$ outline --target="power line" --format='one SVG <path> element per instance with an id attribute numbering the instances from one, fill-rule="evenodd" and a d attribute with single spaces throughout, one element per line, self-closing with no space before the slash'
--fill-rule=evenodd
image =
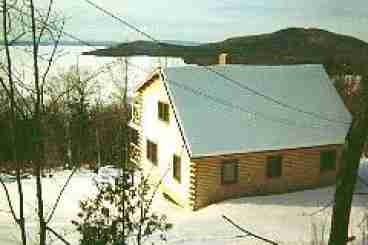
<path id="1" fill-rule="evenodd" d="M 85 0 L 86 2 L 95 8 L 99 10 L 113 18 L 126 26 L 127 26 L 135 31 L 148 38 L 160 44 L 160 42 L 152 36 L 149 34 L 141 30 L 137 27 L 125 20 L 124 20 L 121 18 L 100 6 L 96 4 L 89 0 Z"/>
<path id="2" fill-rule="evenodd" d="M 210 94 L 200 89 L 192 87 L 180 82 L 169 79 L 167 82 L 181 89 L 191 93 L 194 95 L 199 96 L 203 98 L 211 101 L 219 105 L 244 113 L 248 115 L 251 114 L 255 117 L 259 117 L 265 120 L 269 121 L 283 125 L 291 126 L 295 128 L 310 128 L 308 129 L 325 128 L 329 125 L 313 124 L 314 125 L 308 124 L 299 124 L 295 121 L 284 118 L 280 118 L 268 115 L 264 113 L 252 110 L 236 104 L 222 98 L 217 97 Z M 137 68 L 147 73 L 151 73 L 138 66 L 130 62 L 129 65 Z M 340 125 L 336 125 L 334 126 L 340 127 Z"/>
<path id="3" fill-rule="evenodd" d="M 294 122 L 287 119 L 281 118 L 272 117 L 267 115 L 263 113 L 250 110 L 238 105 L 236 105 L 226 100 L 209 94 L 205 91 L 200 90 L 170 79 L 169 81 L 176 86 L 186 90 L 198 96 L 201 96 L 216 103 L 241 112 L 249 114 L 250 113 L 257 116 L 262 117 L 263 119 L 271 121 L 289 126 L 304 127 L 312 128 L 323 127 L 328 127 L 326 126 L 318 124 L 314 125 L 299 125 Z M 46 25 L 50 28 L 57 31 L 61 31 L 65 35 L 78 42 L 87 46 L 96 48 L 96 46 L 91 44 L 87 41 L 82 40 L 74 35 L 62 30 L 59 30 L 57 27 L 51 26 L 46 23 L 39 21 Z M 128 64 L 137 68 L 147 73 L 152 73 L 145 70 L 139 66 L 135 65 L 130 62 L 127 62 Z M 25 15 L 29 14 L 25 12 L 16 8 L 13 8 L 17 11 Z"/>
<path id="4" fill-rule="evenodd" d="M 339 120 L 331 119 L 319 113 L 312 112 L 306 111 L 297 107 L 290 105 L 272 97 L 268 95 L 262 93 L 238 81 L 233 79 L 226 75 L 222 73 L 210 68 L 211 67 L 204 66 L 204 68 L 212 72 L 239 87 L 239 88 L 247 90 L 258 96 L 265 98 L 265 99 L 281 106 L 304 114 L 309 115 L 328 121 L 341 124 L 350 125 L 350 123 L 341 121 Z"/>
<path id="5" fill-rule="evenodd" d="M 217 71 L 207 66 L 200 66 L 207 70 L 214 73 L 219 76 L 232 83 L 238 87 L 245 90 L 252 92 L 252 93 L 280 106 L 308 115 L 327 121 L 346 125 L 350 125 L 350 122 L 346 122 L 335 119 L 332 119 L 323 115 L 319 113 L 307 111 L 297 107 L 288 104 L 279 99 L 275 98 L 271 96 L 258 91 L 240 82 L 229 77 L 224 74 Z M 141 30 L 137 27 L 125 20 L 117 16 L 111 12 L 98 5 L 94 3 L 89 0 L 84 0 L 88 3 L 97 9 L 119 21 L 119 22 L 143 35 L 148 38 L 160 45 L 159 41 L 148 33 Z"/>

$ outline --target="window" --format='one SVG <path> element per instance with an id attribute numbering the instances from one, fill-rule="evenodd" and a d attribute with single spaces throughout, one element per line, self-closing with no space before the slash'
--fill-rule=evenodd
<path id="1" fill-rule="evenodd" d="M 138 125 L 140 124 L 142 115 L 141 116 L 140 104 L 136 102 L 134 102 L 133 106 L 130 106 L 131 114 L 130 112 L 131 116 L 130 120 L 134 123 Z"/>
<path id="2" fill-rule="evenodd" d="M 282 156 L 269 156 L 267 159 L 267 165 L 266 174 L 268 178 L 276 178 L 281 176 L 282 172 Z"/>
<path id="3" fill-rule="evenodd" d="M 147 140 L 147 159 L 151 161 L 153 164 L 157 165 L 158 160 L 157 155 L 158 150 L 157 149 L 157 144 L 156 144 L 149 140 Z"/>
<path id="4" fill-rule="evenodd" d="M 179 156 L 175 155 L 173 157 L 173 176 L 180 184 L 181 180 L 181 158 Z"/>
<path id="5" fill-rule="evenodd" d="M 228 161 L 224 161 L 222 165 L 221 174 L 222 184 L 233 184 L 238 182 L 238 160 L 226 160 Z"/>
<path id="6" fill-rule="evenodd" d="M 320 168 L 321 172 L 329 171 L 331 170 L 335 170 L 336 168 L 336 150 L 329 150 L 325 151 L 322 151 L 320 154 Z"/>
<path id="7" fill-rule="evenodd" d="M 158 102 L 158 116 L 160 120 L 167 122 L 169 122 L 169 104 L 162 102 Z"/>

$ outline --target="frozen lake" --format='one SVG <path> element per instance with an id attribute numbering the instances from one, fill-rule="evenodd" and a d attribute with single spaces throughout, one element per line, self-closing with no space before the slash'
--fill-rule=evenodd
<path id="1" fill-rule="evenodd" d="M 94 50 L 96 48 L 106 48 L 102 46 L 91 47 L 87 46 L 74 46 L 72 45 L 66 46 L 60 45 L 57 51 L 54 62 L 47 77 L 49 80 L 69 70 L 70 67 L 78 65 L 81 72 L 87 71 L 91 74 L 96 74 L 95 79 L 100 84 L 102 96 L 108 96 L 118 83 L 122 85 L 125 79 L 123 62 L 121 58 L 101 57 L 82 55 L 82 52 Z M 149 73 L 160 66 L 181 66 L 185 64 L 181 58 L 173 58 L 138 56 L 128 58 L 128 88 L 130 91 L 133 86 L 146 78 Z M 12 46 L 10 50 L 13 58 L 13 63 L 16 68 L 14 72 L 16 76 L 24 81 L 29 82 L 33 82 L 33 65 L 31 48 L 27 46 Z M 44 72 L 48 63 L 47 59 L 49 58 L 52 51 L 53 46 L 40 46 L 39 52 L 43 58 L 39 59 L 41 72 Z M 0 60 L 5 64 L 5 52 L 1 52 Z"/>

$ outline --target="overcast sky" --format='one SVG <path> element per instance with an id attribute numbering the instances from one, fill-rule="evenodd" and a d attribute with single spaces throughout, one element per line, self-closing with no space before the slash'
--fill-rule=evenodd
<path id="1" fill-rule="evenodd" d="M 201 42 L 222 40 L 229 37 L 271 32 L 288 27 L 315 27 L 354 36 L 368 42 L 368 0 L 362 0 L 233 0 L 120 0 L 91 0 L 154 36 L 156 39 L 167 40 L 197 41 Z M 66 30 L 86 40 L 130 41 L 145 38 L 128 29 L 110 17 L 100 12 L 89 5 L 83 0 L 55 0 L 58 11 L 63 13 L 67 20 Z M 43 4 L 47 0 L 38 0 Z"/>

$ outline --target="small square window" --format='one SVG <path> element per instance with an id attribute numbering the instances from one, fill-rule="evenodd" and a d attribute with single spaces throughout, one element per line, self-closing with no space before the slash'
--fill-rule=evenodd
<path id="1" fill-rule="evenodd" d="M 222 184 L 234 184 L 238 182 L 238 160 L 229 160 L 223 162 L 221 172 L 221 176 Z"/>
<path id="2" fill-rule="evenodd" d="M 169 122 L 169 104 L 159 101 L 158 104 L 158 116 L 160 120 L 165 122 Z"/>
<path id="3" fill-rule="evenodd" d="M 268 178 L 274 178 L 281 177 L 282 171 L 282 156 L 269 156 L 267 159 L 267 165 L 266 174 Z"/>
<path id="4" fill-rule="evenodd" d="M 336 150 L 328 150 L 324 151 L 321 151 L 320 156 L 320 168 L 321 172 L 332 171 L 336 169 Z"/>
<path id="5" fill-rule="evenodd" d="M 179 156 L 175 155 L 173 157 L 173 176 L 180 184 L 181 180 L 181 158 Z"/>
<path id="6" fill-rule="evenodd" d="M 149 140 L 147 140 L 147 159 L 151 161 L 153 164 L 157 165 L 158 159 L 157 154 L 158 156 L 158 149 L 157 144 Z"/>

